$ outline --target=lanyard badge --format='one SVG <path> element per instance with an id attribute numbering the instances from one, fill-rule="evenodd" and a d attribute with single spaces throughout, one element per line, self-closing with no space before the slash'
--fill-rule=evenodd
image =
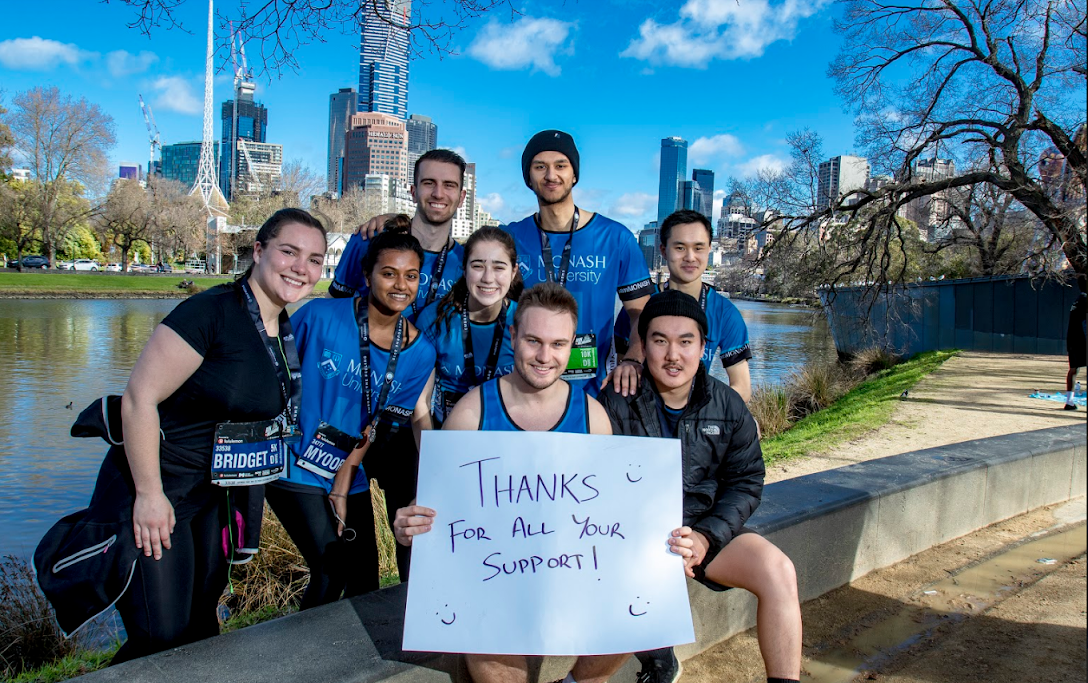
<path id="1" fill-rule="evenodd" d="M 369 439 L 371 443 L 375 442 L 378 421 L 388 402 L 390 389 L 395 375 L 396 366 L 404 343 L 405 333 L 405 318 L 399 315 L 395 327 L 385 375 L 376 404 L 373 403 L 371 392 L 370 342 L 367 301 L 356 297 L 356 315 L 360 338 L 360 367 L 362 378 L 362 390 L 370 423 Z"/>
<path id="2" fill-rule="evenodd" d="M 285 442 L 294 444 L 300 441 L 300 432 L 298 428 L 298 413 L 301 401 L 302 384 L 301 377 L 301 366 L 289 316 L 285 310 L 281 311 L 279 317 L 279 335 L 274 341 L 267 333 L 258 303 L 248 282 L 248 278 L 241 280 L 241 288 L 245 297 L 247 310 L 277 373 L 278 382 L 285 407 L 283 413 L 275 419 L 280 424 L 280 436 Z"/>

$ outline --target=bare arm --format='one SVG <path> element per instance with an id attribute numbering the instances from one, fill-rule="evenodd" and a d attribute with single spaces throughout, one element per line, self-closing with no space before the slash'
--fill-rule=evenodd
<path id="1" fill-rule="evenodd" d="M 431 412 L 431 402 L 435 381 L 435 372 L 433 369 L 431 374 L 423 391 L 417 401 L 414 408 L 412 419 L 412 425 L 417 451 L 421 448 L 421 431 L 433 429 L 433 422 Z"/>
<path id="2" fill-rule="evenodd" d="M 339 468 L 334 478 L 332 490 L 328 496 L 338 523 L 337 534 L 341 536 L 346 525 L 347 513 L 346 498 L 354 481 L 359 467 L 370 445 L 369 434 L 372 427 L 368 426 L 364 429 L 361 439 Z"/>
<path id="3" fill-rule="evenodd" d="M 642 363 L 644 356 L 642 349 L 642 342 L 638 332 L 638 320 L 644 307 L 649 300 L 650 296 L 645 296 L 623 302 L 623 306 L 630 320 L 631 331 L 627 351 L 611 374 L 605 379 L 604 384 L 612 380 L 615 390 L 623 396 L 629 396 L 637 392 L 642 370 Z"/>
<path id="4" fill-rule="evenodd" d="M 748 360 L 743 360 L 726 368 L 726 372 L 729 380 L 729 386 L 739 394 L 746 404 L 750 402 L 752 393 L 750 369 Z"/>
<path id="5" fill-rule="evenodd" d="M 204 359 L 171 328 L 160 324 L 154 331 L 133 369 L 123 395 L 122 406 L 123 432 L 126 454 L 136 490 L 133 512 L 133 528 L 136 544 L 146 555 L 161 559 L 163 548 L 169 549 L 175 518 L 172 506 L 164 493 L 160 468 L 159 437 L 160 428 L 158 405 L 175 392 L 199 367 Z"/>
<path id="6" fill-rule="evenodd" d="M 596 399 L 591 398 L 588 400 L 589 424 L 591 434 L 606 435 L 612 435 L 613 433 L 611 422 L 604 408 Z"/>

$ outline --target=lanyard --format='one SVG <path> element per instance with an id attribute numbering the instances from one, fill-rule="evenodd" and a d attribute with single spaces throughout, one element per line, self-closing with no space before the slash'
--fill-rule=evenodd
<path id="1" fill-rule="evenodd" d="M 578 227 L 580 215 L 579 210 L 575 205 L 569 238 L 562 251 L 558 280 L 559 284 L 565 286 L 569 267 L 574 233 Z M 557 275 L 553 272 L 554 267 L 552 251 L 550 241 L 546 233 L 540 226 L 537 219 L 538 231 L 540 235 L 542 254 L 545 264 L 548 282 L 556 282 Z"/>
<path id="2" fill-rule="evenodd" d="M 376 437 L 376 429 L 378 421 L 388 402 L 388 396 L 395 374 L 396 365 L 403 345 L 405 332 L 405 320 L 403 316 L 398 317 L 395 327 L 384 379 L 377 401 L 377 411 L 372 403 L 370 363 L 370 342 L 367 301 L 356 297 L 356 316 L 360 337 L 360 364 L 362 387 L 368 414 L 371 418 L 369 439 L 372 443 Z"/>
<path id="3" fill-rule="evenodd" d="M 435 262 L 428 290 L 424 300 L 423 306 L 425 307 L 433 302 L 436 297 L 439 285 L 451 247 L 451 240 L 447 239 Z M 413 315 L 418 313 L 418 298 L 412 302 Z"/>
<path id="4" fill-rule="evenodd" d="M 495 328 L 485 367 L 483 381 L 488 381 L 494 377 L 503 340 L 509 302 L 504 299 L 499 315 L 495 323 Z M 466 295 L 462 316 L 462 335 L 465 371 L 470 387 L 475 387 L 478 383 L 470 326 L 468 307 L 468 296 Z"/>
<path id="5" fill-rule="evenodd" d="M 708 296 L 711 289 L 710 284 L 702 283 L 700 294 L 698 299 L 701 310 L 705 313 L 707 308 Z M 666 287 L 667 289 L 671 289 L 671 287 Z"/>
<path id="6" fill-rule="evenodd" d="M 281 311 L 279 317 L 279 336 L 275 342 L 268 335 L 260 311 L 259 305 L 246 278 L 241 281 L 241 288 L 245 296 L 247 309 L 261 339 L 270 357 L 276 372 L 285 406 L 284 412 L 288 425 L 297 425 L 302 390 L 301 367 L 289 316 L 285 310 Z"/>

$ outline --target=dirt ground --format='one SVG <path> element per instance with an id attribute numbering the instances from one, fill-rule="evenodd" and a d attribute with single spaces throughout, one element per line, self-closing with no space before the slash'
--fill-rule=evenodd
<path id="1" fill-rule="evenodd" d="M 767 483 L 895 454 L 994 436 L 1085 422 L 1085 410 L 1065 411 L 1062 403 L 1028 398 L 1035 389 L 1051 392 L 1063 391 L 1068 362 L 1064 356 L 1034 356 L 966 352 L 949 360 L 915 386 L 894 412 L 888 424 L 869 434 L 819 455 L 788 461 L 768 469 Z M 1084 384 L 1085 376 L 1083 369 L 1077 378 Z"/>
<path id="2" fill-rule="evenodd" d="M 913 388 L 884 427 L 823 454 L 796 460 L 768 469 L 768 483 L 894 454 L 992 436 L 1085 422 L 1085 410 L 1064 411 L 1060 403 L 1027 398 L 1034 390 L 1063 391 L 1067 359 L 1056 356 L 1017 356 L 968 352 L 950 360 Z M 1083 555 L 1042 579 L 1020 587 L 982 613 L 937 633 L 859 679 L 901 683 L 1068 681 L 1086 681 L 1086 563 Z M 899 564 L 872 573 L 851 584 L 803 605 L 805 662 L 837 644 L 849 646 L 849 636 L 863 630 L 868 620 L 909 601 L 909 596 L 967 566 L 980 561 L 1025 538 L 1084 518 L 1084 499 L 1073 503 L 1042 509 L 994 525 L 919 554 Z M 684 663 L 683 683 L 766 680 L 754 628 Z"/>

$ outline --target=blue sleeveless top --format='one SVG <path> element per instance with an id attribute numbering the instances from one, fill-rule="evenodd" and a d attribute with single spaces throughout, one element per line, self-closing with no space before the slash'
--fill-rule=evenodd
<path id="1" fill-rule="evenodd" d="M 499 377 L 481 384 L 481 414 L 479 431 L 525 431 L 514 423 L 507 412 L 499 390 Z M 568 383 L 569 391 L 566 409 L 557 424 L 547 431 L 589 434 L 588 396 L 582 389 Z"/>

